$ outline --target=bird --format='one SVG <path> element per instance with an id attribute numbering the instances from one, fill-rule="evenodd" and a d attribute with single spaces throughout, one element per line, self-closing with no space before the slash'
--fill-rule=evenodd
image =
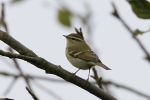
<path id="1" fill-rule="evenodd" d="M 87 80 L 89 80 L 90 70 L 92 68 L 96 66 L 99 66 L 107 70 L 111 70 L 110 68 L 103 64 L 99 58 L 96 54 L 97 53 L 93 52 L 89 45 L 87 44 L 83 36 L 82 30 L 81 28 L 79 29 L 75 28 L 75 33 L 72 33 L 68 35 L 63 35 L 66 39 L 67 40 L 65 53 L 68 60 L 74 67 L 78 68 L 78 70 L 73 74 L 76 74 L 80 69 L 85 70 L 89 69 L 89 72 Z"/>

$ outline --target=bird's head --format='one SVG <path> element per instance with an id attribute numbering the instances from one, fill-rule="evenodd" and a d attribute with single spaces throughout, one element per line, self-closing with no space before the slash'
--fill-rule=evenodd
<path id="1" fill-rule="evenodd" d="M 62 35 L 68 40 L 66 41 L 71 41 L 69 42 L 74 41 L 79 42 L 84 41 L 84 39 L 81 28 L 79 30 L 75 28 L 76 33 L 72 33 L 68 35 Z"/>

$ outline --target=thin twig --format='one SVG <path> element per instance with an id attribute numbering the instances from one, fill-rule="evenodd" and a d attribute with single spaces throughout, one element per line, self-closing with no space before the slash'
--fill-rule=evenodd
<path id="1" fill-rule="evenodd" d="M 103 84 L 103 80 L 102 77 L 99 77 L 96 69 L 94 67 L 93 70 L 94 76 L 92 76 L 93 78 L 96 82 L 96 83 L 99 87 L 100 88 L 101 88 L 106 91 L 108 91 L 106 92 L 112 95 L 113 94 L 110 90 L 108 86 Z"/>
<path id="2" fill-rule="evenodd" d="M 57 100 L 63 100 L 60 96 L 52 91 L 41 84 L 36 81 L 35 82 L 35 78 L 33 81 L 36 86 L 37 84 L 38 88 L 39 88 L 44 91 L 46 92 L 44 93 L 46 93 L 53 97 Z"/>
<path id="3" fill-rule="evenodd" d="M 144 93 L 142 93 L 142 92 L 135 89 L 134 90 L 132 86 L 132 88 L 128 86 L 120 84 L 121 83 L 117 83 L 112 81 L 103 81 L 103 84 L 106 85 L 110 85 L 114 86 L 118 88 L 122 88 L 123 89 L 131 92 L 143 97 L 149 100 L 150 100 L 150 96 Z"/>
<path id="4" fill-rule="evenodd" d="M 34 100 L 39 100 L 37 96 L 27 87 L 26 88 L 26 89 L 30 95 L 31 95 Z"/>
<path id="5" fill-rule="evenodd" d="M 34 75 L 28 75 L 28 74 L 24 76 L 31 80 L 36 80 L 34 79 L 39 80 L 51 82 L 58 83 L 67 83 L 67 82 L 61 79 L 57 79 L 44 76 Z M 2 76 L 2 75 L 6 77 L 20 78 L 23 77 L 19 74 L 15 74 L 8 72 L 0 71 L 0 75 Z M 93 81 L 93 83 L 94 83 L 94 82 Z"/>
<path id="6" fill-rule="evenodd" d="M 100 79 L 97 73 L 97 71 L 94 67 L 93 69 L 93 74 L 94 72 L 93 80 L 94 78 L 96 82 L 100 89 L 101 87 L 102 89 L 102 85 L 100 81 L 101 81 L 101 77 Z"/>
<path id="7" fill-rule="evenodd" d="M 150 62 L 150 54 L 144 45 L 140 40 L 141 39 L 137 39 L 139 38 L 134 34 L 134 30 L 133 32 L 132 30 L 129 26 L 128 24 L 127 26 L 127 24 L 122 18 L 119 14 L 117 9 L 114 3 L 112 3 L 112 5 L 114 10 L 115 11 L 111 14 L 114 15 L 114 17 L 116 17 L 123 25 L 128 31 L 129 34 L 130 32 L 130 34 L 137 43 L 142 50 L 145 54 L 148 61 Z"/>
<path id="8" fill-rule="evenodd" d="M 6 95 L 10 92 L 17 81 L 17 77 L 13 77 L 13 79 L 9 84 L 9 85 L 3 94 Z"/>
<path id="9" fill-rule="evenodd" d="M 8 31 L 9 33 L 8 29 L 7 24 L 5 20 L 5 6 L 3 2 L 1 5 L 2 9 L 1 10 L 1 17 L 0 21 L 2 26 L 3 26 L 7 33 Z"/>
<path id="10" fill-rule="evenodd" d="M 1 15 L 1 19 L 2 25 L 8 34 L 9 34 L 8 25 L 5 19 L 6 14 L 5 13 L 5 4 L 3 3 L 1 4 L 2 8 Z M 25 82 L 30 89 L 31 90 L 33 91 L 30 84 L 29 85 L 29 81 L 24 75 L 24 73 L 20 66 L 18 61 L 16 61 L 18 60 L 14 58 L 12 59 L 14 63 L 16 68 L 20 73 L 23 77 Z M 13 49 L 12 49 L 10 46 L 8 50 L 12 53 L 14 53 Z"/>

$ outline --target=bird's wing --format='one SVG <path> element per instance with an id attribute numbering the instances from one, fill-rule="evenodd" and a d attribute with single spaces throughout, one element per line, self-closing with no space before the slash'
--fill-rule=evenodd
<path id="1" fill-rule="evenodd" d="M 107 70 L 111 70 L 111 69 L 102 63 L 98 57 L 94 52 L 90 50 L 85 50 L 87 51 L 73 51 L 69 53 L 69 55 L 75 58 L 78 58 L 84 60 L 88 62 L 95 62 L 96 64 L 97 65 L 102 67 Z"/>
<path id="2" fill-rule="evenodd" d="M 73 51 L 69 53 L 69 54 L 75 58 L 78 58 L 86 61 L 93 62 L 101 62 L 97 55 L 92 51 L 90 50 L 87 50 L 83 51 Z"/>

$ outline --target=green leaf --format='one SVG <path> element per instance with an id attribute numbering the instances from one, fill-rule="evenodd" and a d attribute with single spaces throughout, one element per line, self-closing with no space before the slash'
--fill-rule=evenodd
<path id="1" fill-rule="evenodd" d="M 72 24 L 71 21 L 72 14 L 71 13 L 68 9 L 64 8 L 62 8 L 58 10 L 58 12 L 57 17 L 59 22 L 63 25 L 67 27 L 71 27 Z"/>
<path id="2" fill-rule="evenodd" d="M 137 29 L 132 33 L 136 36 L 139 35 L 143 35 L 145 33 L 150 31 L 150 29 L 145 31 L 142 31 L 138 29 Z"/>
<path id="3" fill-rule="evenodd" d="M 131 6 L 133 11 L 136 15 L 138 17 L 144 19 L 150 19 L 150 2 L 149 2 L 145 0 L 128 0 L 128 1 Z"/>
<path id="4" fill-rule="evenodd" d="M 24 0 L 11 0 L 11 2 L 9 3 L 14 4 L 19 3 L 23 1 L 26 1 Z"/>

